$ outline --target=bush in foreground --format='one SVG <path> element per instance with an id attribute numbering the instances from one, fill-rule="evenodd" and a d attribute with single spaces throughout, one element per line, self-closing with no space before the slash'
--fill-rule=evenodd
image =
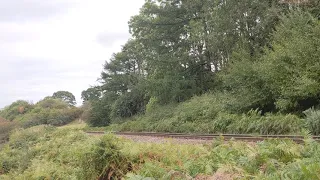
<path id="1" fill-rule="evenodd" d="M 10 136 L 10 141 L 0 152 L 0 179 L 87 179 L 107 179 L 107 177 L 114 179 L 118 179 L 124 175 L 128 170 L 129 162 L 128 157 L 123 155 L 114 136 L 106 136 L 100 139 L 91 137 L 80 131 L 65 129 L 61 130 L 50 126 L 39 126 L 24 130 L 18 130 Z"/>

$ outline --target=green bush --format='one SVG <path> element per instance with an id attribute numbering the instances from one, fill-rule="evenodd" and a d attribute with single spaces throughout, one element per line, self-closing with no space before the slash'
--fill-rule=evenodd
<path id="1" fill-rule="evenodd" d="M 309 110 L 304 111 L 304 113 L 306 116 L 305 120 L 306 122 L 307 127 L 310 131 L 312 134 L 316 135 L 320 135 L 320 110 L 309 109 Z"/>
<path id="2" fill-rule="evenodd" d="M 204 120 L 208 121 L 213 120 L 217 116 L 218 112 L 222 111 L 221 107 L 219 107 L 219 103 L 217 101 L 216 96 L 215 96 L 211 94 L 203 94 L 205 95 L 193 97 L 191 100 L 185 102 L 178 105 L 174 112 L 174 116 L 180 121 L 185 122 L 189 121 L 193 122 L 195 121 Z"/>
<path id="3" fill-rule="evenodd" d="M 88 119 L 87 121 L 88 125 L 96 127 L 109 125 L 110 121 L 111 108 L 108 102 L 107 103 L 105 98 L 104 100 L 102 97 L 102 99 L 92 102 L 91 106 L 92 106 L 89 113 Z"/>
<path id="4" fill-rule="evenodd" d="M 112 110 L 111 115 L 113 118 L 125 118 L 130 117 L 137 114 L 145 112 L 146 104 L 147 101 L 145 97 L 145 92 L 138 90 L 135 89 L 130 92 L 128 92 L 120 96 L 115 102 L 112 106 Z"/>
<path id="5" fill-rule="evenodd" d="M 81 166 L 85 171 L 83 172 L 85 179 L 92 179 L 92 172 L 98 173 L 95 176 L 99 179 L 108 179 L 112 177 L 112 179 L 121 179 L 130 169 L 130 159 L 121 153 L 119 145 L 116 142 L 119 140 L 117 138 L 111 135 L 106 135 L 100 139 L 91 147 L 90 151 L 84 154 L 83 159 Z"/>

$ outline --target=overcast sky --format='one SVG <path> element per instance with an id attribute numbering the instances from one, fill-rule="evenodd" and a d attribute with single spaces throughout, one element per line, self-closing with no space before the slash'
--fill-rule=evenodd
<path id="1" fill-rule="evenodd" d="M 77 102 L 81 102 L 81 91 L 87 89 L 90 85 L 94 85 L 102 70 L 102 66 L 106 60 L 110 59 L 112 53 L 117 52 L 130 36 L 128 32 L 128 21 L 132 15 L 138 14 L 139 8 L 143 5 L 144 0 L 40 0 L 0 0 L 0 108 L 10 104 L 14 101 L 21 99 L 36 102 L 46 96 L 52 95 L 55 91 L 64 90 L 72 92 L 77 97 Z"/>

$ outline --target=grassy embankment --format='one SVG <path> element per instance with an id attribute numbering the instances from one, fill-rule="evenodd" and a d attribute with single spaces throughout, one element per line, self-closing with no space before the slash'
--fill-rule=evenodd
<path id="1" fill-rule="evenodd" d="M 223 133 L 246 134 L 306 134 L 306 133 L 318 135 L 320 129 L 317 124 L 320 120 L 320 112 L 315 110 L 309 110 L 303 115 L 272 113 L 263 114 L 260 112 L 252 110 L 245 114 L 232 113 L 226 110 L 229 103 L 222 103 L 216 96 L 209 94 L 201 96 L 197 96 L 186 102 L 162 106 L 157 105 L 149 107 L 148 106 L 145 114 L 135 116 L 129 119 L 123 119 L 113 120 L 113 123 L 109 127 L 95 128 L 87 128 L 93 130 L 120 131 L 128 131 L 139 132 L 143 131 L 154 132 L 167 132 L 190 133 Z"/>
<path id="2" fill-rule="evenodd" d="M 182 179 L 218 177 L 229 178 L 252 179 L 319 179 L 320 159 L 320 144 L 307 139 L 304 144 L 296 144 L 290 141 L 266 141 L 255 144 L 240 142 L 232 142 L 224 143 L 218 139 L 209 145 L 194 145 L 167 143 L 162 144 L 148 143 L 137 143 L 127 140 L 117 138 L 112 135 L 101 136 L 88 136 L 80 129 L 74 128 L 57 128 L 45 126 L 39 126 L 23 130 L 17 130 L 11 135 L 10 140 L 0 151 L 0 179 L 98 179 L 96 178 L 106 179 L 110 178 L 117 179 L 121 178 L 134 180 L 151 179 Z"/>

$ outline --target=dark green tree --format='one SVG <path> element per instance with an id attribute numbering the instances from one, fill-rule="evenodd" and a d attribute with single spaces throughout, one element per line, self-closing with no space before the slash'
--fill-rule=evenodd
<path id="1" fill-rule="evenodd" d="M 201 94 L 209 91 L 215 88 L 216 73 L 227 66 L 234 50 L 240 47 L 246 47 L 249 51 L 250 56 L 254 56 L 262 52 L 264 46 L 268 45 L 271 34 L 279 19 L 279 15 L 287 10 L 289 6 L 278 1 L 274 0 L 268 1 L 255 1 L 249 0 L 241 1 L 231 0 L 227 1 L 215 0 L 162 0 L 158 1 L 154 0 L 146 1 L 139 15 L 132 17 L 130 24 L 130 30 L 136 41 L 140 43 L 145 50 L 145 61 L 147 65 L 148 80 L 151 88 L 149 90 L 152 96 L 157 97 L 160 102 L 183 101 L 196 94 Z M 163 98 L 162 94 L 166 94 L 170 97 Z"/>
<path id="2" fill-rule="evenodd" d="M 301 114 L 303 111 L 320 103 L 320 66 L 319 62 L 320 54 L 318 48 L 320 45 L 320 28 L 318 19 L 312 16 L 310 13 L 299 10 L 293 10 L 288 14 L 284 15 L 280 18 L 282 22 L 276 27 L 276 31 L 273 34 L 270 44 L 273 49 L 265 48 L 264 54 L 260 57 L 256 57 L 250 58 L 249 51 L 244 51 L 233 56 L 234 63 L 227 69 L 222 76 L 222 81 L 224 85 L 224 89 L 229 92 L 229 96 L 228 100 L 229 108 L 239 112 L 245 112 L 251 109 L 259 109 L 266 112 L 271 111 L 294 112 Z"/>
<path id="3" fill-rule="evenodd" d="M 108 98 L 102 98 L 97 101 L 93 101 L 91 104 L 91 109 L 88 116 L 87 123 L 91 126 L 97 127 L 101 126 L 105 126 L 109 125 L 110 121 L 111 108 L 110 104 L 107 99 Z"/>
<path id="4" fill-rule="evenodd" d="M 81 96 L 81 97 L 83 101 L 83 102 L 90 101 L 94 101 L 98 100 L 101 96 L 102 95 L 101 88 L 102 87 L 97 86 L 95 87 L 91 87 L 86 90 L 82 91 Z"/>
<path id="5" fill-rule="evenodd" d="M 319 20 L 308 13 L 300 10 L 296 10 L 281 18 L 282 22 L 281 25 L 277 26 L 276 31 L 274 34 L 272 44 L 273 50 L 266 51 L 266 53 L 257 65 L 258 69 L 267 83 L 268 83 L 274 95 L 276 107 L 280 110 L 286 112 L 300 112 L 320 103 L 320 53 L 319 49 L 320 45 L 320 27 Z"/>

